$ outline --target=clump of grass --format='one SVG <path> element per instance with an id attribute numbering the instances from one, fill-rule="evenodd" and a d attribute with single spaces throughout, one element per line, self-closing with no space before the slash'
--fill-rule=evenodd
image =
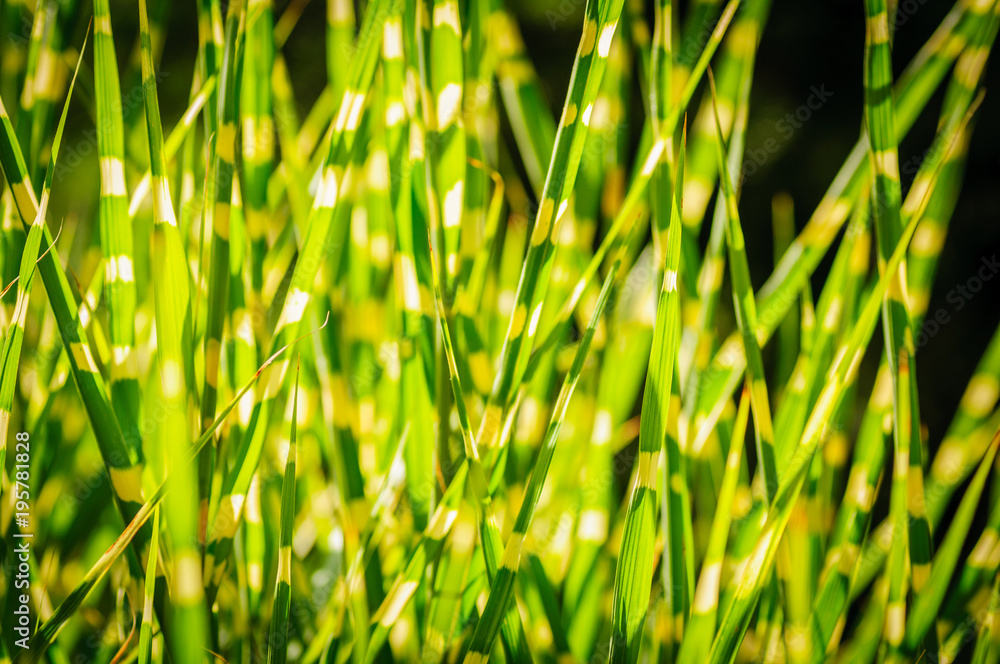
<path id="1" fill-rule="evenodd" d="M 187 100 L 177 105 L 159 93 L 167 6 L 4 3 L 3 25 L 30 25 L 29 36 L 0 43 L 0 138 L 3 301 L 0 370 L 0 533 L 31 532 L 29 649 L 19 646 L 7 608 L 0 623 L 0 661 L 200 662 L 579 661 L 641 662 L 999 661 L 1000 516 L 993 470 L 1000 441 L 1000 329 L 983 354 L 943 438 L 928 435 L 921 419 L 916 344 L 959 190 L 987 60 L 1000 26 L 1000 1 L 959 0 L 899 77 L 893 80 L 893 2 L 866 0 L 861 137 L 797 236 L 790 197 L 775 191 L 776 268 L 755 293 L 750 266 L 766 263 L 744 240 L 761 229 L 741 216 L 740 182 L 757 56 L 771 7 L 770 0 L 657 2 L 649 9 L 631 0 L 587 0 L 562 111 L 552 115 L 514 15 L 500 0 L 328 0 L 323 43 L 306 45 L 329 69 L 313 105 L 300 117 L 294 92 L 302 74 L 284 60 L 309 1 L 200 2 L 188 11 L 198 53 Z M 98 186 L 74 206 L 81 218 L 52 219 L 64 127 L 72 115 L 96 126 Z M 943 88 L 936 134 L 905 197 L 899 178 L 898 144 Z M 13 520 L 24 485 L 32 497 L 28 527 Z M 143 112 L 126 113 L 122 93 L 136 85 Z M 6 449 L 15 431 L 30 435 L 30 454 Z M 7 574 L 0 584 L 8 608 L 21 587 Z M 629 117 L 643 117 L 641 131 L 628 140 Z M 874 385 L 858 369 L 875 356 Z"/>

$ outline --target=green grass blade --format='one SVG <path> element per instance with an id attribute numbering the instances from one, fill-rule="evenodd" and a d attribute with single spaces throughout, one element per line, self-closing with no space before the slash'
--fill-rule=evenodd
<path id="1" fill-rule="evenodd" d="M 678 408 L 680 404 L 672 404 L 671 392 L 680 334 L 678 275 L 680 267 L 680 194 L 682 190 L 683 174 L 679 165 L 672 189 L 675 193 L 667 235 L 667 242 L 658 271 L 663 277 L 657 300 L 657 310 L 649 372 L 643 395 L 636 480 L 631 490 L 616 572 L 612 619 L 612 631 L 609 658 L 612 662 L 636 662 L 639 655 L 640 637 L 649 601 L 656 529 L 659 463 L 671 407 Z"/>
<path id="2" fill-rule="evenodd" d="M 622 0 L 588 0 L 584 28 L 578 47 L 569 89 L 556 136 L 551 159 L 531 233 L 531 243 L 524 261 L 501 355 L 500 364 L 477 437 L 484 450 L 492 456 L 498 443 L 497 436 L 511 397 L 519 385 L 527 358 L 532 346 L 544 302 L 554 255 L 554 239 L 575 182 L 594 101 L 598 92 L 622 7 Z"/>
<path id="3" fill-rule="evenodd" d="M 139 0 L 142 52 L 143 95 L 148 135 L 154 204 L 153 209 L 152 255 L 154 275 L 155 319 L 160 385 L 166 411 L 165 420 L 159 428 L 161 449 L 167 451 L 167 472 L 178 489 L 171 493 L 165 508 L 167 527 L 174 545 L 174 570 L 170 583 L 172 606 L 170 638 L 173 643 L 172 653 L 185 661 L 197 662 L 206 660 L 208 644 L 208 623 L 205 609 L 200 557 L 196 542 L 198 535 L 198 509 L 196 477 L 186 462 L 191 436 L 189 413 L 193 374 L 193 356 L 182 349 L 191 347 L 192 337 L 187 264 L 178 229 L 166 174 L 163 141 L 145 0 Z"/>
<path id="4" fill-rule="evenodd" d="M 153 623 L 153 605 L 155 590 L 157 555 L 150 555 L 147 562 L 144 586 L 143 605 L 138 652 L 138 660 L 140 664 L 150 664 L 152 655 Z M 150 550 L 155 552 L 159 550 L 159 508 L 153 511 L 152 537 L 150 545 Z"/>
<path id="5" fill-rule="evenodd" d="M 915 594 L 910 617 L 906 624 L 903 650 L 906 656 L 912 657 L 919 650 L 928 630 L 933 629 L 970 528 L 1000 443 L 1000 432 L 994 436 L 982 461 L 958 507 L 933 562 L 935 572 L 921 591 Z"/>
<path id="6" fill-rule="evenodd" d="M 105 298 L 107 303 L 112 357 L 110 380 L 110 398 L 124 438 L 132 454 L 142 460 L 141 434 L 138 427 L 140 400 L 135 351 L 135 313 L 137 297 L 135 279 L 135 254 L 132 229 L 127 212 L 128 203 L 124 163 L 125 156 L 121 93 L 109 5 L 106 0 L 97 0 L 94 5 L 94 50 L 98 148 L 100 156 L 101 190 L 100 213 L 101 243 L 105 264 Z"/>
<path id="7" fill-rule="evenodd" d="M 695 592 L 691 621 L 681 643 L 677 661 L 681 664 L 703 661 L 708 654 L 712 636 L 715 632 L 726 542 L 729 533 L 732 516 L 729 508 L 733 503 L 740 476 L 743 448 L 750 407 L 749 390 L 745 389 L 741 398 L 727 458 L 724 477 L 711 527 L 711 534 Z"/>
<path id="8" fill-rule="evenodd" d="M 772 503 L 778 484 L 774 446 L 774 432 L 761 352 L 756 333 L 758 325 L 756 309 L 736 196 L 726 164 L 723 131 L 716 104 L 715 116 L 718 139 L 716 143 L 721 186 L 724 195 L 727 218 L 726 237 L 729 254 L 730 272 L 733 284 L 733 297 L 739 326 L 748 363 L 747 381 L 749 386 L 758 459 L 761 466 L 767 500 Z M 714 97 L 714 81 L 710 78 Z"/>
<path id="9" fill-rule="evenodd" d="M 590 346 L 606 305 L 621 263 L 619 256 L 606 276 L 600 295 L 576 351 L 572 365 L 564 380 L 551 417 L 518 513 L 501 559 L 502 563 L 493 578 L 490 588 L 489 599 L 477 625 L 470 647 L 470 657 L 477 652 L 483 660 L 489 652 L 497 635 L 513 596 L 518 566 L 521 560 L 523 546 L 543 488 L 569 404 L 583 368 Z"/>
<path id="10" fill-rule="evenodd" d="M 299 367 L 296 366 L 296 378 L 293 389 L 292 422 L 281 492 L 280 533 L 278 545 L 278 558 L 277 577 L 274 594 L 273 611 L 268 636 L 268 649 L 267 660 L 268 664 L 282 664 L 286 661 L 291 600 L 291 581 L 292 539 L 295 507 L 297 415 L 298 411 L 299 381 Z"/>

